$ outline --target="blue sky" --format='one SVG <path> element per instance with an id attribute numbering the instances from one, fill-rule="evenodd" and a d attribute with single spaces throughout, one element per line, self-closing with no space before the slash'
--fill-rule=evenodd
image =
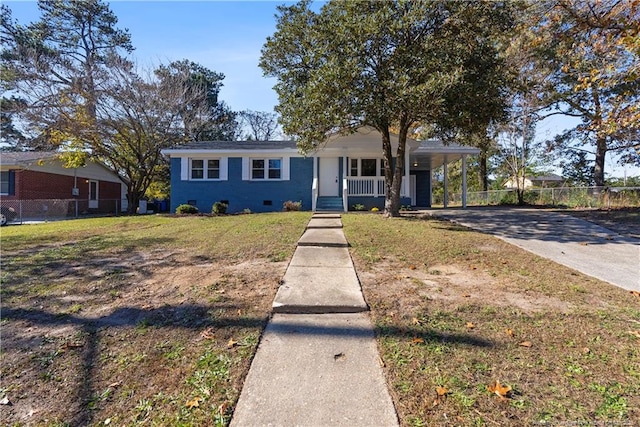
<path id="1" fill-rule="evenodd" d="M 274 33 L 276 6 L 285 2 L 263 1 L 110 1 L 109 5 L 118 18 L 118 28 L 129 30 L 135 50 L 133 56 L 139 65 L 152 67 L 175 60 L 188 59 L 225 75 L 220 97 L 234 110 L 272 111 L 277 102 L 277 95 L 272 88 L 276 81 L 264 77 L 258 65 L 260 51 L 268 36 Z M 13 17 L 23 24 L 37 20 L 40 16 L 36 1 L 2 1 L 13 11 Z"/>
<path id="2" fill-rule="evenodd" d="M 109 2 L 111 8 L 118 18 L 118 28 L 129 30 L 135 50 L 132 56 L 140 66 L 152 67 L 175 60 L 188 59 L 225 75 L 220 97 L 234 110 L 272 111 L 278 101 L 276 93 L 272 88 L 276 82 L 272 79 L 263 77 L 262 71 L 258 66 L 260 51 L 268 36 L 274 33 L 276 21 L 275 16 L 277 5 L 294 2 L 276 1 L 135 1 L 114 0 Z M 37 20 L 40 16 L 36 1 L 2 1 L 12 9 L 14 18 L 23 24 Z M 556 116 L 550 120 L 542 122 L 537 129 L 538 139 L 548 139 L 571 125 L 572 121 Z M 615 176 L 623 176 L 625 172 L 624 166 L 619 166 L 611 156 L 607 156 L 606 171 Z M 626 171 L 628 176 L 640 174 L 640 168 L 627 166 Z"/>

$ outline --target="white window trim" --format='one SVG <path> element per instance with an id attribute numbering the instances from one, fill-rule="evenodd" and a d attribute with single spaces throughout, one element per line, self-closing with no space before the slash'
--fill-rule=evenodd
<path id="1" fill-rule="evenodd" d="M 6 173 L 7 175 L 7 186 L 9 190 L 8 192 L 0 192 L 0 195 L 5 196 L 11 195 L 10 194 L 10 171 L 1 171 L 2 173 Z"/>
<path id="2" fill-rule="evenodd" d="M 224 181 L 228 180 L 228 157 L 194 157 L 192 158 L 182 158 L 182 175 L 181 173 L 182 180 L 186 180 L 198 182 L 211 181 Z M 208 160 L 219 160 L 219 178 L 208 178 Z M 203 178 L 192 178 L 192 162 L 195 160 L 203 160 Z"/>
<path id="3" fill-rule="evenodd" d="M 262 156 L 258 157 L 242 157 L 242 179 L 244 180 L 261 182 L 266 181 L 286 181 L 290 180 L 290 157 L 286 156 Z M 263 160 L 265 163 L 265 178 L 252 178 L 253 164 L 253 160 Z M 280 178 L 269 178 L 268 175 L 269 170 L 268 165 L 269 160 L 280 160 Z"/>
<path id="4" fill-rule="evenodd" d="M 384 178 L 384 174 L 380 175 L 382 169 L 384 164 L 384 159 L 380 158 L 370 157 L 362 157 L 356 158 L 350 157 L 348 163 L 348 172 L 350 177 L 365 178 Z M 362 159 L 376 159 L 376 176 L 362 176 Z M 356 159 L 357 163 L 357 176 L 351 175 L 351 161 Z"/>
<path id="5" fill-rule="evenodd" d="M 88 199 L 91 201 L 98 201 L 100 200 L 99 195 L 99 181 L 97 180 L 89 180 L 88 182 L 89 188 L 88 195 Z M 91 188 L 92 184 L 95 184 L 95 194 L 93 194 L 92 193 Z M 92 198 L 92 194 L 93 195 L 96 198 Z"/>

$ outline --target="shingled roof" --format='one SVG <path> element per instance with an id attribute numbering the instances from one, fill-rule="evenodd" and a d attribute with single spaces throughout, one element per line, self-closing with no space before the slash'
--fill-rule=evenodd
<path id="1" fill-rule="evenodd" d="M 0 154 L 0 164 L 8 166 L 14 165 L 19 166 L 29 164 L 43 160 L 48 160 L 56 157 L 58 153 L 54 151 L 35 151 L 13 152 L 6 152 L 2 151 Z"/>
<path id="2" fill-rule="evenodd" d="M 296 141 L 199 141 L 197 142 L 191 142 L 174 148 L 180 150 L 184 149 L 191 150 L 203 150 L 207 149 L 224 150 L 258 150 L 281 149 L 297 149 Z"/>

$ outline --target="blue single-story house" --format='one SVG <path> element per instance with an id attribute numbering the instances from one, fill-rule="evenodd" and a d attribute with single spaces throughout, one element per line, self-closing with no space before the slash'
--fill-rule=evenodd
<path id="1" fill-rule="evenodd" d="M 343 211 L 352 210 L 354 205 L 359 204 L 369 210 L 375 206 L 383 210 L 385 189 L 381 135 L 373 128 L 365 127 L 350 135 L 330 137 L 315 151 L 306 155 L 300 154 L 294 141 L 220 141 L 194 142 L 162 152 L 170 158 L 171 170 L 171 212 L 184 203 L 195 205 L 201 212 L 210 212 L 214 203 L 220 201 L 228 203 L 228 213 L 241 212 L 248 209 L 252 212 L 282 211 L 285 201 L 302 202 L 302 210 L 332 210 Z M 438 141 L 417 141 L 408 138 L 400 204 L 416 207 L 431 207 L 432 170 L 462 158 L 464 175 L 466 173 L 466 156 L 478 154 L 479 149 L 457 145 L 444 145 Z M 392 135 L 392 150 L 396 152 L 398 142 L 397 135 Z M 466 179 L 463 179 L 463 194 L 466 194 Z"/>

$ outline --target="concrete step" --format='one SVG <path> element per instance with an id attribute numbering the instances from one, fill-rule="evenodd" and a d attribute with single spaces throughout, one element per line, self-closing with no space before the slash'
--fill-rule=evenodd
<path id="1" fill-rule="evenodd" d="M 319 213 L 317 212 L 313 214 L 312 218 L 341 218 L 341 213 Z"/>
<path id="2" fill-rule="evenodd" d="M 272 306 L 273 313 L 354 313 L 367 311 L 368 307 L 364 299 L 358 279 L 353 267 L 340 268 L 332 267 L 289 266 L 278 290 Z"/>
<path id="3" fill-rule="evenodd" d="M 308 228 L 297 242 L 298 246 L 313 246 L 336 247 L 348 247 L 348 243 L 341 229 L 333 228 Z"/>
<path id="4" fill-rule="evenodd" d="M 319 197 L 316 201 L 316 211 L 343 211 L 343 201 L 341 197 Z"/>
<path id="5" fill-rule="evenodd" d="M 313 228 L 343 228 L 342 223 L 340 218 L 319 218 L 313 217 L 309 222 L 306 229 Z"/>

